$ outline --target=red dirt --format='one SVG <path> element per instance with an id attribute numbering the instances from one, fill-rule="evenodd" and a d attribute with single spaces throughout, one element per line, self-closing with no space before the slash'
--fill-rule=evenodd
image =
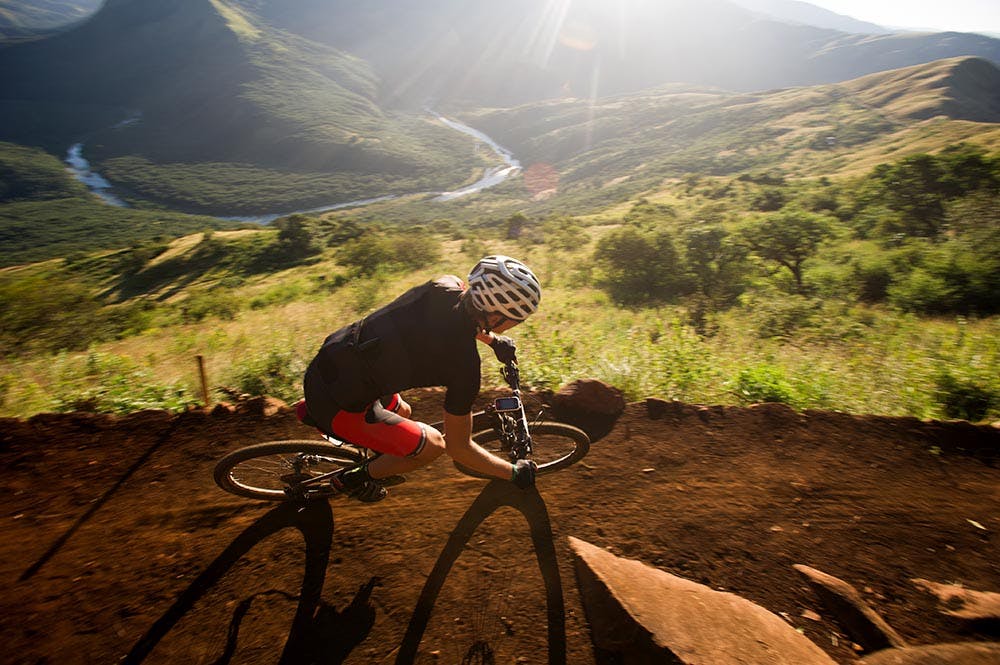
<path id="1" fill-rule="evenodd" d="M 151 663 L 277 663 L 290 634 L 307 635 L 310 658 L 287 656 L 285 662 L 394 663 L 426 580 L 461 517 L 486 484 L 460 475 L 445 459 L 410 476 L 378 505 L 331 500 L 334 523 L 328 562 L 317 553 L 304 584 L 304 539 L 295 528 L 279 528 L 297 519 L 320 545 L 330 520 L 324 504 L 301 513 L 228 495 L 213 485 L 212 467 L 223 454 L 243 445 L 273 439 L 318 437 L 286 410 L 276 415 L 186 413 L 175 418 L 149 412 L 118 419 L 88 414 L 36 417 L 27 422 L 0 419 L 4 536 L 0 544 L 4 663 L 113 663 L 121 661 Z M 804 563 L 847 581 L 911 644 L 997 639 L 996 625 L 969 625 L 941 613 L 910 578 L 960 584 L 981 591 L 1000 591 L 1000 469 L 996 465 L 1000 428 L 818 412 L 797 413 L 776 404 L 745 409 L 673 405 L 637 403 L 630 406 L 578 466 L 538 480 L 538 488 L 550 516 L 566 608 L 568 663 L 595 663 L 566 540 L 571 535 L 706 585 L 735 592 L 783 616 L 842 664 L 858 658 L 846 637 L 791 566 Z M 472 577 L 488 570 L 492 581 L 510 581 L 509 591 L 492 595 L 514 599 L 509 610 L 510 653 L 497 662 L 544 663 L 545 596 L 523 517 L 506 508 L 481 525 L 443 585 L 421 647 L 431 662 L 449 663 L 458 634 L 472 621 L 464 604 Z M 410 396 L 421 419 L 438 420 L 442 393 L 427 390 Z M 802 617 L 806 609 L 821 615 L 819 620 Z"/>

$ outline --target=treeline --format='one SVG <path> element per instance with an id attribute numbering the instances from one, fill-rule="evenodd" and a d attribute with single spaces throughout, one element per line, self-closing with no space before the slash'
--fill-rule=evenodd
<path id="1" fill-rule="evenodd" d="M 0 267 L 10 266 L 110 248 L 119 248 L 171 238 L 198 231 L 238 227 L 239 223 L 208 217 L 192 216 L 174 212 L 113 207 L 100 202 L 79 182 L 73 178 L 59 159 L 38 149 L 0 142 Z"/>
<path id="2" fill-rule="evenodd" d="M 838 297 L 861 302 L 890 304 L 903 310 L 923 314 L 994 314 L 1000 310 L 1000 157 L 990 157 L 977 148 L 961 145 L 936 155 L 920 154 L 875 168 L 867 177 L 837 186 L 824 179 L 810 185 L 791 185 L 779 176 L 743 176 L 730 183 L 701 186 L 700 193 L 710 199 L 728 200 L 728 205 L 710 206 L 684 214 L 669 206 L 640 201 L 623 217 L 624 224 L 601 238 L 593 249 L 594 281 L 621 304 L 634 305 L 695 299 L 704 307 L 723 309 L 734 304 L 750 287 L 764 283 L 800 297 Z"/>
<path id="3" fill-rule="evenodd" d="M 425 230 L 385 228 L 378 225 L 363 225 L 351 219 L 321 220 L 300 214 L 277 220 L 272 226 L 234 238 L 222 238 L 211 231 L 203 233 L 197 243 L 186 251 L 161 259 L 170 246 L 163 238 L 135 244 L 127 249 L 96 255 L 74 253 L 57 265 L 0 275 L 0 349 L 5 356 L 18 356 L 39 352 L 86 350 L 93 344 L 135 335 L 155 326 L 195 323 L 212 318 L 231 320 L 243 309 L 255 309 L 339 288 L 353 278 L 412 270 L 434 263 L 441 256 L 440 237 Z M 343 268 L 308 285 L 280 286 L 248 299 L 234 292 L 249 278 L 319 261 L 328 249 Z M 174 301 L 169 297 L 184 289 L 185 298 Z"/>

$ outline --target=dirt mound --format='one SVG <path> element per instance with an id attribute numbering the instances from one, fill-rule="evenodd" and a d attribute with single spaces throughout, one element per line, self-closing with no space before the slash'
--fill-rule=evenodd
<path id="1" fill-rule="evenodd" d="M 411 475 L 380 504 L 364 505 L 339 500 L 302 510 L 239 499 L 217 489 L 210 474 L 217 459 L 237 447 L 267 440 L 318 437 L 279 407 L 189 412 L 178 417 L 151 411 L 123 418 L 77 414 L 0 421 L 5 536 L 0 543 L 5 663 L 153 663 L 394 662 L 418 623 L 426 624 L 419 650 L 435 663 L 455 663 L 448 649 L 472 621 L 464 604 L 486 577 L 505 586 L 492 594 L 510 601 L 501 612 L 514 657 L 496 662 L 546 662 L 546 620 L 553 621 L 551 579 L 561 580 L 567 662 L 595 663 L 566 537 L 573 536 L 716 589 L 734 592 L 782 616 L 841 664 L 859 657 L 843 630 L 828 615 L 792 565 L 806 564 L 849 582 L 911 645 L 996 640 L 996 624 L 969 623 L 942 613 L 933 598 L 913 585 L 914 578 L 1000 592 L 1000 470 L 996 465 L 1000 431 L 992 427 L 792 410 L 775 404 L 749 408 L 700 407 L 654 400 L 630 405 L 578 466 L 538 480 L 554 551 L 549 572 L 519 512 L 503 507 L 471 531 L 488 512 L 469 521 L 469 505 L 486 505 L 483 481 L 463 477 L 444 460 Z M 443 393 L 423 390 L 410 396 L 417 416 L 429 422 L 439 419 Z M 441 585 L 428 606 L 427 579 Z M 503 486 L 493 499 L 504 507 Z"/>

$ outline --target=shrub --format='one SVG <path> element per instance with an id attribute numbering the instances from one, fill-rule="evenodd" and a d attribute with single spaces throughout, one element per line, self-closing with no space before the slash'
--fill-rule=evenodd
<path id="1" fill-rule="evenodd" d="M 462 239 L 461 248 L 461 252 L 477 261 L 485 256 L 489 255 L 489 248 L 487 244 L 477 237 Z"/>
<path id="2" fill-rule="evenodd" d="M 891 266 L 881 261 L 874 261 L 865 263 L 856 263 L 853 268 L 853 278 L 856 285 L 858 299 L 862 301 L 872 303 L 884 301 L 888 294 L 888 290 L 893 281 L 893 272 Z"/>
<path id="3" fill-rule="evenodd" d="M 191 295 L 181 303 L 180 308 L 182 321 L 186 323 L 193 323 L 200 322 L 209 317 L 214 316 L 224 320 L 233 320 L 240 309 L 240 301 L 232 295 L 221 290 L 212 290 Z"/>
<path id="4" fill-rule="evenodd" d="M 101 326 L 94 323 L 101 318 L 100 304 L 96 302 L 89 289 L 78 281 L 49 276 L 20 278 L 13 276 L 0 278 L 0 347 L 19 353 L 33 348 L 53 351 L 64 350 L 82 350 L 99 337 Z"/>
<path id="5" fill-rule="evenodd" d="M 106 412 L 123 414 L 145 409 L 165 409 L 178 412 L 195 401 L 184 388 L 175 384 L 163 384 L 155 382 L 145 370 L 126 357 L 110 354 L 90 352 L 81 360 L 62 357 L 57 360 L 57 380 L 52 389 L 56 408 L 60 411 L 83 411 Z"/>
<path id="6" fill-rule="evenodd" d="M 307 291 L 301 282 L 295 282 L 278 284 L 269 288 L 262 293 L 254 296 L 249 301 L 249 308 L 255 310 L 262 309 L 274 304 L 281 304 L 291 302 L 302 298 Z"/>
<path id="7" fill-rule="evenodd" d="M 740 298 L 741 306 L 748 312 L 756 336 L 763 339 L 774 338 L 790 338 L 798 329 L 812 325 L 814 318 L 822 305 L 821 301 L 794 294 L 784 294 L 771 289 L 747 294 Z"/>
<path id="8" fill-rule="evenodd" d="M 441 253 L 440 242 L 432 235 L 424 231 L 419 231 L 415 233 L 398 234 L 392 238 L 394 262 L 406 270 L 416 270 L 434 264 L 440 259 Z"/>
<path id="9" fill-rule="evenodd" d="M 785 206 L 787 199 L 785 195 L 780 189 L 769 187 L 761 190 L 753 195 L 750 202 L 750 209 L 763 212 L 773 212 L 779 210 Z"/>
<path id="10" fill-rule="evenodd" d="M 665 221 L 670 221 L 677 218 L 677 213 L 670 205 L 664 204 L 652 203 L 644 198 L 636 202 L 632 207 L 625 215 L 623 220 L 626 224 L 649 228 L 654 227 Z"/>
<path id="11" fill-rule="evenodd" d="M 336 253 L 337 260 L 344 265 L 352 269 L 355 274 L 363 276 L 370 276 L 377 272 L 379 268 L 393 260 L 393 249 L 390 243 L 383 237 L 375 233 L 370 232 L 344 243 Z"/>
<path id="12" fill-rule="evenodd" d="M 1000 404 L 1000 395 L 995 391 L 979 383 L 972 380 L 957 378 L 945 370 L 936 379 L 935 399 L 947 417 L 975 421 L 983 420 L 994 406 Z"/>
<path id="13" fill-rule="evenodd" d="M 306 367 L 306 362 L 293 351 L 272 349 L 266 352 L 254 355 L 237 364 L 232 369 L 231 382 L 236 390 L 242 393 L 258 396 L 272 396 L 290 403 L 295 401 L 301 397 L 301 379 Z"/>
<path id="14" fill-rule="evenodd" d="M 899 282 L 888 287 L 887 293 L 889 301 L 894 305 L 905 311 L 920 313 L 936 313 L 950 311 L 955 303 L 955 294 L 953 289 L 943 278 L 924 269 L 917 268 Z"/>
<path id="15" fill-rule="evenodd" d="M 775 402 L 789 404 L 793 403 L 794 391 L 781 369 L 771 365 L 763 364 L 743 369 L 739 372 L 735 381 L 735 393 L 740 401 L 747 404 L 756 403 Z"/>
<path id="16" fill-rule="evenodd" d="M 671 235 L 665 231 L 645 232 L 632 227 L 624 227 L 611 232 L 599 241 L 593 256 L 603 275 L 599 283 L 617 302 L 632 305 L 646 302 L 667 301 L 690 292 L 690 286 L 680 267 L 680 260 Z"/>

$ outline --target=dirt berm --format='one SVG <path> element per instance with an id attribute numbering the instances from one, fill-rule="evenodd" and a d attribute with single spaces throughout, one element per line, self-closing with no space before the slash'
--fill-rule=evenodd
<path id="1" fill-rule="evenodd" d="M 936 599 L 910 581 L 914 578 L 1000 592 L 1000 428 L 788 409 L 779 405 L 730 408 L 642 402 L 631 404 L 580 465 L 539 479 L 538 488 L 551 528 L 555 564 L 542 574 L 523 515 L 503 507 L 470 533 L 456 528 L 487 483 L 460 475 L 445 458 L 391 489 L 388 499 L 372 506 L 340 499 L 302 509 L 241 499 L 218 490 L 211 477 L 215 461 L 234 448 L 265 440 L 318 437 L 284 409 L 275 414 L 194 411 L 178 416 L 151 411 L 120 418 L 88 414 L 42 415 L 28 421 L 0 420 L 3 534 L 0 544 L 3 663 L 391 663 L 407 650 L 418 649 L 420 662 L 452 663 L 464 633 L 477 622 L 467 603 L 480 591 L 507 604 L 487 613 L 498 617 L 507 640 L 495 662 L 546 663 L 546 582 L 557 580 L 564 604 L 566 662 L 595 663 L 567 539 L 572 536 L 709 587 L 740 595 L 783 617 L 841 664 L 862 656 L 792 566 L 807 565 L 849 582 L 911 646 L 944 642 L 996 641 L 996 623 L 966 622 L 943 613 Z M 440 419 L 442 393 L 423 391 L 410 395 L 417 416 L 428 422 Z M 464 540 L 468 544 L 453 565 L 442 564 Z M 424 583 L 443 569 L 430 595 Z"/>

